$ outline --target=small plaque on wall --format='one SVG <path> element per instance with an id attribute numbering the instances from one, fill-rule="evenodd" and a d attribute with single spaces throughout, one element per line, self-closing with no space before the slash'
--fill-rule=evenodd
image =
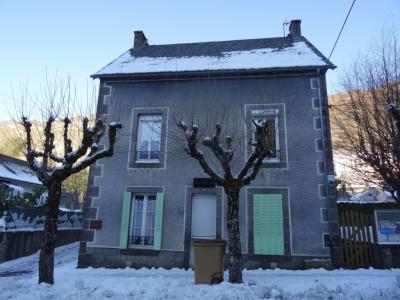
<path id="1" fill-rule="evenodd" d="M 91 229 L 100 230 L 102 227 L 102 220 L 90 220 L 90 224 L 89 228 Z"/>
<path id="2" fill-rule="evenodd" d="M 193 187 L 213 188 L 216 186 L 214 182 L 211 178 L 193 178 Z"/>

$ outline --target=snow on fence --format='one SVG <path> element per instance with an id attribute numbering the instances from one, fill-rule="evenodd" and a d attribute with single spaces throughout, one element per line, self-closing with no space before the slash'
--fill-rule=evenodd
<path id="1" fill-rule="evenodd" d="M 44 223 L 46 216 L 45 212 L 41 209 L 17 208 L 12 208 L 6 212 L 2 219 L 3 231 L 42 231 L 44 228 Z M 81 229 L 82 225 L 82 212 L 73 212 L 59 211 L 58 225 L 57 223 L 58 230 L 62 230 Z"/>

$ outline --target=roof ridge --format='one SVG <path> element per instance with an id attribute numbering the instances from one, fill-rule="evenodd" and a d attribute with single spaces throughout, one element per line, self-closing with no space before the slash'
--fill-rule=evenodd
<path id="1" fill-rule="evenodd" d="M 148 47 L 155 46 L 168 46 L 185 45 L 204 44 L 218 43 L 233 42 L 244 42 L 260 40 L 265 40 L 282 39 L 286 39 L 290 41 L 290 38 L 286 36 L 287 37 L 275 37 L 261 38 L 241 39 L 226 40 L 208 41 L 199 42 L 179 43 L 159 44 L 150 44 L 143 48 L 144 49 Z M 132 48 L 129 49 L 133 49 L 133 46 Z"/>

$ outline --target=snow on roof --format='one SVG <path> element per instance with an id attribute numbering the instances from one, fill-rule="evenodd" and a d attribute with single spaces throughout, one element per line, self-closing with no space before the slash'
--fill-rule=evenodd
<path id="1" fill-rule="evenodd" d="M 93 77 L 101 77 L 105 75 L 153 73 L 166 72 L 204 71 L 217 70 L 237 70 L 266 69 L 306 67 L 313 67 L 332 68 L 335 66 L 328 60 L 314 47 L 303 37 L 295 43 L 288 38 L 278 38 L 235 41 L 166 45 L 151 45 L 138 50 L 130 49 L 112 62 L 93 75 Z"/>
<path id="2" fill-rule="evenodd" d="M 354 195 L 349 199 L 343 200 L 339 198 L 338 197 L 337 203 L 348 203 L 369 204 L 376 204 L 387 203 L 396 202 L 395 200 L 389 192 L 389 194 L 384 191 L 382 192 L 373 187 L 361 192 Z"/>
<path id="3" fill-rule="evenodd" d="M 35 184 L 42 185 L 42 184 L 37 177 L 33 171 L 29 168 L 28 164 L 24 161 L 3 155 L 0 155 L 0 178 Z"/>

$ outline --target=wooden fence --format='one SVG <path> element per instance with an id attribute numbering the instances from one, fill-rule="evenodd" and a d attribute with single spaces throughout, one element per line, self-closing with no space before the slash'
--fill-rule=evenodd
<path id="1" fill-rule="evenodd" d="M 391 203 L 376 204 L 344 203 L 338 203 L 338 210 L 344 260 L 344 267 L 352 269 L 374 267 L 378 268 L 382 266 L 382 262 L 380 261 L 379 246 L 377 242 L 377 234 L 375 221 L 374 210 L 383 208 L 386 209 L 394 208 L 398 209 L 400 205 Z"/>

